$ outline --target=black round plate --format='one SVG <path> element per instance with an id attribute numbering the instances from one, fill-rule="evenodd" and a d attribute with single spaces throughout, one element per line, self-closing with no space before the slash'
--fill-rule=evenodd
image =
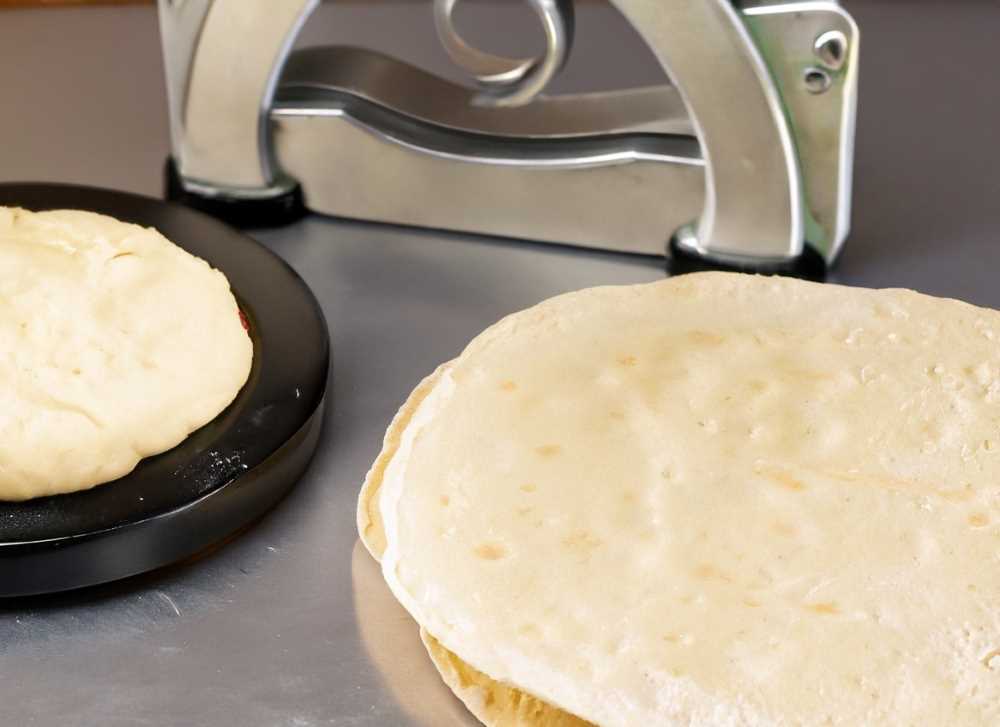
<path id="1" fill-rule="evenodd" d="M 54 592 L 115 580 L 176 562 L 221 540 L 255 520 L 278 500 L 304 472 L 318 441 L 329 361 L 328 335 L 322 312 L 307 286 L 286 263 L 258 243 L 200 212 L 146 197 L 95 188 L 46 184 L 0 184 L 0 205 L 37 210 L 67 208 L 90 210 L 156 229 L 177 244 L 225 273 L 247 318 L 255 351 L 250 379 L 232 404 L 219 416 L 173 449 L 142 461 L 133 472 L 116 481 L 87 491 L 18 503 L 0 502 L 0 598 Z"/>

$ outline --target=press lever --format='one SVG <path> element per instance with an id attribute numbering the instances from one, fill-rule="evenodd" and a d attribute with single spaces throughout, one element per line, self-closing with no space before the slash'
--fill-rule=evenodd
<path id="1" fill-rule="evenodd" d="M 571 0 L 529 0 L 546 34 L 545 52 L 533 59 L 500 58 L 470 46 L 453 26 L 456 0 L 434 0 L 434 20 L 444 48 L 475 82 L 470 89 L 374 51 L 342 45 L 289 50 L 317 0 L 159 0 L 171 119 L 173 195 L 238 220 L 289 217 L 303 201 L 311 211 L 346 217 L 660 255 L 673 239 L 673 249 L 712 263 L 759 269 L 787 264 L 809 254 L 832 264 L 849 231 L 858 59 L 858 29 L 848 13 L 834 1 L 732 3 L 727 0 L 610 0 L 650 48 L 670 83 L 641 88 L 554 96 L 546 88 L 567 59 L 573 41 L 574 11 Z"/>

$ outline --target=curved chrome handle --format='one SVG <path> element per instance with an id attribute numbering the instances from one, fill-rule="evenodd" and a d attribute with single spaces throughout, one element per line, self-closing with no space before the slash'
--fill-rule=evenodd
<path id="1" fill-rule="evenodd" d="M 474 99 L 474 103 L 492 106 L 525 106 L 542 91 L 565 64 L 572 46 L 574 29 L 574 8 L 572 0 L 528 0 L 542 24 L 546 39 L 546 52 L 538 58 L 516 59 L 501 57 L 474 48 L 465 41 L 455 28 L 452 15 L 458 0 L 434 0 L 435 23 L 439 37 L 446 51 L 453 61 L 467 70 L 476 80 L 482 92 Z"/>
<path id="2" fill-rule="evenodd" d="M 280 71 L 301 26 L 320 0 L 267 0 L 259 3 L 245 0 L 159 0 L 159 12 L 168 94 L 173 155 L 185 183 L 197 182 L 202 187 L 227 196 L 272 194 L 286 186 L 272 153 L 269 113 Z"/>

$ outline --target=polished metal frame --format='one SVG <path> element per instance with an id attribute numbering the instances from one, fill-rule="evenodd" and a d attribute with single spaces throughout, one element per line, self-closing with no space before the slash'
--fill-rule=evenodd
<path id="1" fill-rule="evenodd" d="M 672 85 L 574 96 L 546 96 L 543 90 L 571 52 L 573 20 L 570 0 L 530 0 L 545 29 L 548 47 L 538 59 L 503 59 L 480 52 L 462 41 L 450 21 L 456 0 L 435 0 L 435 19 L 445 50 L 471 73 L 472 87 L 460 86 L 383 55 L 359 48 L 327 47 L 290 52 L 294 39 L 319 0 L 158 0 L 169 96 L 173 156 L 185 190 L 208 197 L 247 199 L 274 197 L 301 183 L 308 208 L 322 213 L 403 224 L 478 232 L 641 253 L 663 254 L 669 238 L 694 255 L 721 262 L 766 266 L 798 259 L 807 243 L 829 263 L 835 259 L 849 230 L 858 58 L 858 30 L 850 15 L 833 0 L 733 4 L 727 0 L 611 0 L 653 51 Z"/>

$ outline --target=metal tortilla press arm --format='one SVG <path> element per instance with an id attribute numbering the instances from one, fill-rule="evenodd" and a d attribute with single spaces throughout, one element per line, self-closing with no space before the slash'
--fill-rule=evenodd
<path id="1" fill-rule="evenodd" d="M 386 56 L 358 48 L 330 47 L 288 52 L 297 33 L 318 0 L 159 0 L 170 104 L 175 193 L 202 206 L 252 210 L 300 189 L 309 208 L 322 213 L 395 223 L 500 235 L 640 253 L 663 254 L 669 239 L 689 253 L 716 262 L 763 268 L 797 259 L 808 245 L 828 263 L 835 259 L 849 228 L 858 35 L 851 17 L 834 1 L 734 4 L 726 0 L 611 0 L 649 46 L 673 85 L 571 96 L 546 96 L 535 80 L 524 86 L 531 62 L 477 75 L 478 88 L 465 88 Z M 560 30 L 541 62 L 545 84 L 568 54 L 573 31 L 563 3 L 549 3 L 538 16 Z M 491 82 L 494 104 L 483 106 L 483 97 Z M 456 59 L 470 66 L 468 52 Z"/>

